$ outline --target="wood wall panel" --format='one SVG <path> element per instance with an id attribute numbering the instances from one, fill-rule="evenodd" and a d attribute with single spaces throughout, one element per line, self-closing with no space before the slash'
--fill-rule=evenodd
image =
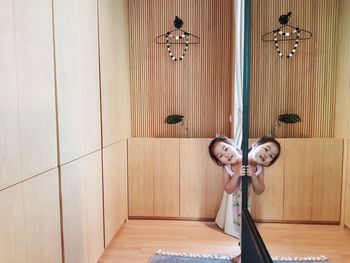
<path id="1" fill-rule="evenodd" d="M 96 262 L 102 253 L 104 248 L 103 233 L 103 217 L 102 184 L 102 175 L 101 152 L 98 151 L 62 166 L 61 171 L 62 202 L 63 232 L 65 255 L 64 262 Z"/>
<path id="2" fill-rule="evenodd" d="M 252 0 L 251 61 L 251 90 L 250 137 L 257 137 L 271 132 L 272 126 L 279 113 L 298 113 L 303 121 L 297 124 L 289 125 L 282 125 L 280 137 L 334 137 L 335 99 L 336 54 L 337 40 L 337 27 L 338 1 L 318 0 L 295 1 L 289 0 L 281 1 L 277 0 Z M 312 32 L 312 39 L 300 41 L 294 57 L 287 59 L 278 57 L 274 42 L 262 42 L 261 36 L 279 26 L 278 18 L 282 14 L 286 14 L 289 10 L 293 13 L 290 19 L 290 25 L 295 25 Z M 280 43 L 280 50 L 291 50 L 294 41 Z"/>
<path id="3" fill-rule="evenodd" d="M 103 174 L 104 194 L 105 240 L 105 246 L 106 248 L 112 239 L 123 223 L 127 218 L 127 156 L 126 139 L 103 149 Z"/>
<path id="4" fill-rule="evenodd" d="M 14 16 L 14 8 L 13 1 L 1 1 L 0 18 L 1 29 L 0 34 L 0 50 L 1 54 L 0 67 L 0 124 L 0 190 L 21 180 L 22 179 L 21 166 L 21 153 L 19 127 L 18 93 L 17 86 L 16 47 Z"/>
<path id="5" fill-rule="evenodd" d="M 212 137 L 217 133 L 230 134 L 230 125 L 229 120 L 231 100 L 233 43 L 233 1 L 227 0 L 177 0 L 173 1 L 161 0 L 140 1 L 136 0 L 129 0 L 130 42 L 131 90 L 131 136 L 136 137 L 180 137 L 184 136 L 180 125 L 168 125 L 164 123 L 165 117 L 170 114 L 183 114 L 189 125 L 189 137 L 197 137 L 201 138 Z M 158 45 L 155 40 L 157 36 L 174 29 L 173 22 L 176 15 L 182 18 L 184 23 L 183 29 L 200 37 L 200 45 L 190 45 L 183 61 L 173 62 L 168 54 L 166 45 Z M 178 45 L 174 50 L 176 54 L 182 53 L 183 45 Z"/>
<path id="6" fill-rule="evenodd" d="M 131 130 L 130 111 L 130 74 L 129 51 L 128 7 L 128 1 L 100 0 L 99 2 L 99 28 L 100 50 L 101 89 L 102 113 L 102 122 L 103 148 L 120 140 L 130 137 Z"/>
<path id="7" fill-rule="evenodd" d="M 60 151 L 60 163 L 63 164 L 101 148 L 100 98 L 99 79 L 98 36 L 97 5 L 97 0 L 76 0 L 72 1 L 68 0 L 54 0 L 55 36 L 56 69 L 57 83 L 57 98 Z"/>

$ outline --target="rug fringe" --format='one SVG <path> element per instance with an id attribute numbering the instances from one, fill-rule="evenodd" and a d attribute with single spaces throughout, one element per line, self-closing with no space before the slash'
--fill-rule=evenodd
<path id="1" fill-rule="evenodd" d="M 156 250 L 156 254 L 163 255 L 178 256 L 182 257 L 201 258 L 217 259 L 230 260 L 233 256 L 234 255 L 225 256 L 225 255 L 207 254 L 203 254 L 195 253 L 197 254 L 191 253 L 179 253 L 166 251 L 162 251 L 160 248 L 157 252 Z"/>
<path id="2" fill-rule="evenodd" d="M 229 256 L 213 254 L 187 253 L 179 253 L 175 252 L 163 251 L 160 248 L 155 254 L 162 255 L 174 256 L 185 257 L 197 258 L 216 259 L 231 260 L 233 257 L 233 255 L 227 255 Z M 286 261 L 326 261 L 329 259 L 323 255 L 318 256 L 298 257 L 281 257 L 275 256 L 277 257 L 272 257 L 273 260 Z"/>

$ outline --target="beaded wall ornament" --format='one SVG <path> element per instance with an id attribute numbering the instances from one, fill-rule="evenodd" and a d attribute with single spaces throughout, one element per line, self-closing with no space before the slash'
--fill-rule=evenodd
<path id="1" fill-rule="evenodd" d="M 189 34 L 186 32 L 179 36 L 174 36 L 168 32 L 166 35 L 166 42 L 168 53 L 172 60 L 176 61 L 179 60 L 183 60 L 185 55 L 188 48 L 189 40 Z M 186 38 L 185 45 L 185 47 L 182 55 L 178 58 L 177 59 L 173 53 L 170 48 L 170 44 L 169 37 L 175 39 L 175 41 L 178 41 L 184 38 Z"/>
<path id="2" fill-rule="evenodd" d="M 288 32 L 284 32 L 279 29 L 275 29 L 274 32 L 274 40 L 276 49 L 279 56 L 282 57 L 284 56 L 279 47 L 279 45 L 277 35 L 282 35 L 288 37 L 292 35 Z M 296 51 L 297 48 L 299 43 L 300 35 L 301 32 L 298 27 L 292 31 L 293 34 L 297 33 L 296 37 L 295 38 L 295 43 L 293 48 L 291 52 L 290 51 L 288 55 L 286 55 L 286 58 L 289 58 L 293 56 Z"/>
<path id="3" fill-rule="evenodd" d="M 166 44 L 167 48 L 168 54 L 172 61 L 176 62 L 177 61 L 182 61 L 184 58 L 188 49 L 190 44 L 199 44 L 200 38 L 197 36 L 188 32 L 184 31 L 180 29 L 182 27 L 183 23 L 183 22 L 180 18 L 176 16 L 174 22 L 175 29 L 169 32 L 167 32 L 161 35 L 156 38 L 156 43 L 159 44 Z M 183 45 L 184 47 L 183 51 L 181 55 L 177 57 L 174 52 L 171 48 L 172 45 Z"/>
<path id="4" fill-rule="evenodd" d="M 311 38 L 312 33 L 299 27 L 288 25 L 289 17 L 293 14 L 289 11 L 286 15 L 282 15 L 279 17 L 279 21 L 282 26 L 264 34 L 261 39 L 265 42 L 273 41 L 276 47 L 277 53 L 280 58 L 289 58 L 293 57 L 299 45 L 301 40 L 306 40 Z M 291 51 L 287 54 L 283 53 L 280 48 L 280 41 L 295 41 Z M 289 32 L 284 30 L 289 29 Z"/>

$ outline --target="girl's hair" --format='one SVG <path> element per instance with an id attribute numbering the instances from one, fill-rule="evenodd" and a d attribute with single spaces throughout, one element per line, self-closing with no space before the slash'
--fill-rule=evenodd
<path id="1" fill-rule="evenodd" d="M 234 144 L 228 137 L 219 135 L 211 141 L 208 148 L 209 152 L 209 154 L 211 158 L 216 164 L 220 166 L 224 166 L 224 165 L 217 157 L 214 153 L 213 150 L 216 144 L 220 142 L 223 142 L 234 146 Z"/>
<path id="2" fill-rule="evenodd" d="M 259 138 L 255 141 L 256 146 L 264 144 L 268 142 L 274 143 L 277 147 L 278 148 L 278 152 L 273 160 L 267 165 L 265 166 L 271 166 L 278 158 L 280 154 L 281 148 L 280 144 L 273 136 L 269 135 L 266 135 Z M 250 152 L 251 148 L 251 146 L 249 150 Z"/>

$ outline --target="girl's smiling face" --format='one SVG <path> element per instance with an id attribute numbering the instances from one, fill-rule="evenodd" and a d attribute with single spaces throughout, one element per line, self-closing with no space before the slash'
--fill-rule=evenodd
<path id="1" fill-rule="evenodd" d="M 236 163 L 239 159 L 239 154 L 235 147 L 227 143 L 220 141 L 214 146 L 213 151 L 214 154 L 221 163 L 225 165 L 228 164 L 232 164 Z"/>
<path id="2" fill-rule="evenodd" d="M 254 144 L 252 145 L 252 149 L 249 154 L 250 155 L 250 159 L 255 162 L 255 163 L 263 166 L 267 166 L 275 159 L 278 154 L 279 150 L 275 143 L 271 142 L 266 142 L 266 143 L 259 145 Z"/>

